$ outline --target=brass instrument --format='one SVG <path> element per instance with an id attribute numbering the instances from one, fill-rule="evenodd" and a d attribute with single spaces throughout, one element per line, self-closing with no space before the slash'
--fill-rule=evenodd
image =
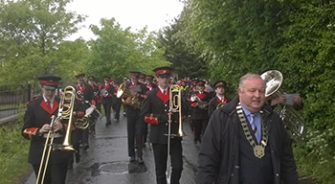
<path id="1" fill-rule="evenodd" d="M 63 142 L 61 146 L 57 148 L 60 150 L 69 151 L 75 151 L 75 150 L 70 143 L 71 139 L 71 129 L 73 113 L 74 104 L 76 96 L 76 90 L 75 88 L 71 86 L 66 86 L 68 87 L 65 87 L 63 95 L 61 97 L 59 108 L 60 109 L 58 113 L 62 114 L 61 115 L 61 119 L 63 120 L 67 120 L 68 124 L 66 131 L 65 137 Z"/>
<path id="2" fill-rule="evenodd" d="M 170 111 L 169 118 L 169 126 L 172 122 L 171 115 L 172 112 L 178 113 L 179 118 L 178 125 L 178 132 L 170 135 L 175 136 L 181 137 L 186 135 L 185 134 L 183 130 L 182 119 L 182 114 L 181 109 L 182 105 L 181 98 L 182 98 L 181 91 L 180 87 L 176 85 L 172 85 L 170 88 L 170 96 L 169 113 Z"/>
<path id="3" fill-rule="evenodd" d="M 51 127 L 47 135 L 44 147 L 39 168 L 38 174 L 36 180 L 36 184 L 44 183 L 44 180 L 50 156 L 53 144 L 54 136 L 54 132 L 52 128 L 55 121 L 56 121 L 56 117 L 53 115 L 52 114 L 50 126 Z"/>
<path id="4" fill-rule="evenodd" d="M 36 180 L 36 184 L 44 183 L 44 180 L 50 156 L 52 150 L 55 149 L 70 151 L 74 151 L 74 150 L 71 144 L 70 146 L 71 132 L 71 128 L 72 116 L 75 98 L 76 94 L 76 90 L 71 86 L 69 86 L 64 89 L 64 93 L 61 95 L 57 118 L 53 115 L 51 118 L 50 129 L 47 135 L 45 143 L 43 150 L 42 156 L 38 173 Z M 64 119 L 68 120 L 68 125 L 64 140 L 62 145 L 53 145 L 54 137 L 55 137 L 55 133 L 53 129 L 53 126 L 57 119 L 58 120 L 64 120 Z"/>
<path id="5" fill-rule="evenodd" d="M 109 95 L 108 90 L 107 91 L 104 87 L 103 89 L 101 89 L 100 93 L 101 93 L 103 97 L 107 97 Z"/>
<path id="6" fill-rule="evenodd" d="M 288 133 L 291 137 L 292 138 L 296 140 L 300 138 L 303 134 L 304 130 L 304 122 L 302 118 L 298 113 L 292 106 L 284 104 L 285 105 L 279 104 L 278 103 L 274 109 L 274 111 L 278 113 L 284 124 L 285 128 L 286 128 Z M 270 70 L 261 74 L 261 78 L 265 81 L 266 86 L 265 93 L 265 98 L 270 99 L 277 95 L 277 97 L 280 93 L 278 91 L 282 83 L 283 79 L 282 73 L 277 70 Z"/>
<path id="7" fill-rule="evenodd" d="M 138 109 L 140 108 L 141 102 L 140 102 L 138 97 L 136 96 L 131 95 L 130 91 L 126 87 L 124 84 L 121 84 L 117 92 L 116 97 L 119 98 L 126 98 L 131 97 L 131 103 L 129 105 L 134 107 Z"/>
<path id="8" fill-rule="evenodd" d="M 216 108 L 218 109 L 222 107 L 227 103 L 225 102 L 221 102 L 220 104 L 219 102 Z"/>
<path id="9" fill-rule="evenodd" d="M 168 164 L 170 163 L 170 142 L 171 137 L 181 137 L 186 135 L 183 130 L 182 119 L 182 114 L 181 109 L 182 105 L 181 100 L 182 95 L 181 94 L 181 89 L 180 87 L 176 85 L 172 85 L 169 92 L 170 94 L 169 101 L 169 105 L 168 124 L 168 135 L 167 133 L 168 138 L 168 142 L 167 147 L 168 145 L 167 152 L 168 156 L 167 160 Z M 179 117 L 178 128 L 178 132 L 176 133 L 171 133 L 172 115 L 172 113 L 178 113 Z M 167 171 L 167 182 L 170 183 L 171 179 L 171 166 L 169 165 Z"/>
<path id="10" fill-rule="evenodd" d="M 192 102 L 196 102 L 198 103 L 198 107 L 201 109 L 207 109 L 208 107 L 208 103 L 204 101 L 203 101 L 198 97 L 196 93 L 193 93 L 190 98 L 191 103 Z"/>
<path id="11" fill-rule="evenodd" d="M 90 126 L 91 122 L 90 118 L 92 114 L 94 111 L 98 113 L 100 117 L 101 116 L 102 116 L 99 110 L 96 109 L 96 107 L 93 107 L 91 106 L 85 110 L 85 115 L 83 117 L 77 118 L 75 119 L 74 124 L 76 128 L 81 129 L 83 130 L 88 128 Z M 90 102 L 89 104 L 91 105 Z"/>
<path id="12" fill-rule="evenodd" d="M 122 83 L 119 87 L 119 89 L 118 89 L 116 97 L 119 98 L 123 97 L 121 98 L 127 98 L 125 97 L 131 96 L 129 91 L 126 87 L 125 84 Z"/>

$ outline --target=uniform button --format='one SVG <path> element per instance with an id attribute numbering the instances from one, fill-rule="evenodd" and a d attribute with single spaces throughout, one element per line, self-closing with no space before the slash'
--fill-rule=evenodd
<path id="1" fill-rule="evenodd" d="M 275 176 L 278 177 L 279 177 L 279 173 L 276 173 Z"/>

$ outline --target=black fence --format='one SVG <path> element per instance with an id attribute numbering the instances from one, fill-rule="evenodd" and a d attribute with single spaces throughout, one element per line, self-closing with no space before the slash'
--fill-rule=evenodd
<path id="1" fill-rule="evenodd" d="M 31 98 L 36 90 L 32 90 L 31 86 L 29 85 L 25 87 L 20 87 L 13 89 L 4 87 L 0 87 L 0 120 L 5 119 L 14 115 L 18 114 L 19 110 L 19 108 L 24 106 Z"/>

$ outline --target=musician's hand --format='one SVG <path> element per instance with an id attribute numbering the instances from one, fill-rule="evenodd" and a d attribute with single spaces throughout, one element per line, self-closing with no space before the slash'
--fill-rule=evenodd
<path id="1" fill-rule="evenodd" d="M 171 110 L 170 110 L 168 114 L 170 114 L 174 113 L 179 112 L 177 109 L 173 109 Z"/>
<path id="2" fill-rule="evenodd" d="M 272 99 L 271 100 L 271 106 L 272 106 L 283 103 L 287 100 L 286 99 L 285 95 L 281 94 L 276 96 Z"/>
<path id="3" fill-rule="evenodd" d="M 63 125 L 60 120 L 57 119 L 54 123 L 53 126 L 54 132 L 56 132 L 62 129 L 63 127 Z"/>
<path id="4" fill-rule="evenodd" d="M 130 104 L 132 100 L 132 97 L 128 96 L 130 97 L 127 97 L 124 101 L 125 104 Z"/>
<path id="5" fill-rule="evenodd" d="M 41 134 L 49 132 L 50 129 L 50 125 L 49 124 L 45 124 L 39 129 L 39 133 Z"/>

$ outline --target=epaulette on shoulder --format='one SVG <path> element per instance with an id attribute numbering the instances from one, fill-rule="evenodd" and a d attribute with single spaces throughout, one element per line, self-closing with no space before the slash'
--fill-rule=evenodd
<path id="1" fill-rule="evenodd" d="M 40 96 L 35 96 L 31 98 L 27 103 L 28 104 L 32 103 L 33 102 L 38 100 Z"/>

